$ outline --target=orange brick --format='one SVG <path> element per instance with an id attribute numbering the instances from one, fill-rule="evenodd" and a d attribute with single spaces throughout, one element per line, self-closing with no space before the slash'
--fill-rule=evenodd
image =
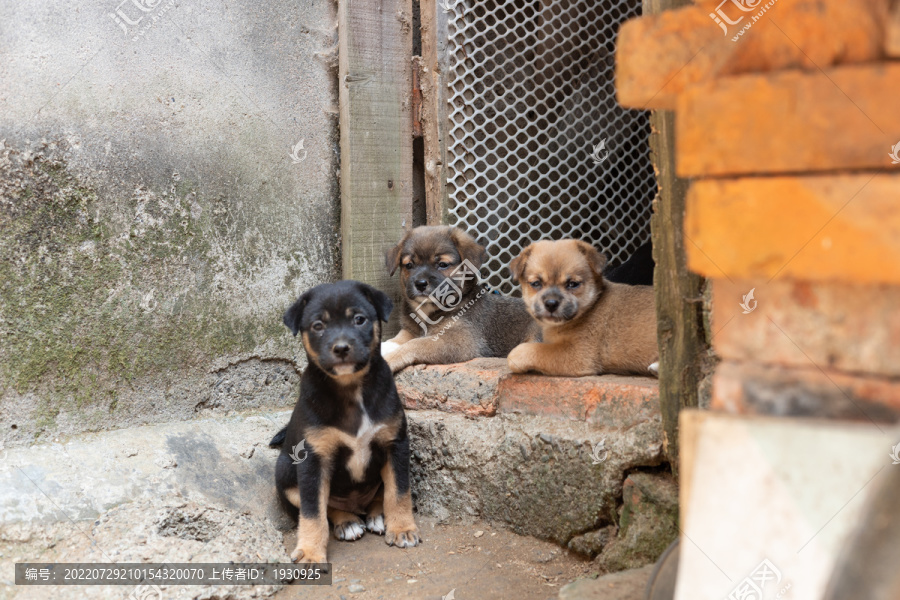
<path id="1" fill-rule="evenodd" d="M 900 141 L 900 113 L 897 109 L 900 92 L 900 63 L 881 64 L 826 69 L 827 75 L 797 71 L 725 78 L 692 86 L 678 97 L 676 121 L 676 157 L 678 174 L 684 177 L 864 169 L 885 167 L 900 170 L 900 165 L 891 166 L 889 154 L 892 145 Z"/>
<path id="2" fill-rule="evenodd" d="M 688 192 L 685 231 L 689 269 L 709 277 L 784 279 L 900 284 L 900 209 L 900 174 L 754 178 L 695 181 Z"/>
<path id="3" fill-rule="evenodd" d="M 865 373 L 890 377 L 900 377 L 900 286 L 841 284 L 755 280 L 737 280 L 733 282 L 715 278 L 713 286 L 712 321 L 712 343 L 717 355 L 727 360 L 855 373 Z M 741 306 L 742 298 L 753 288 L 754 300 L 747 304 L 753 311 L 746 315 Z"/>
<path id="4" fill-rule="evenodd" d="M 744 364 L 725 361 L 719 365 L 714 376 L 711 410 L 740 414 L 828 418 L 880 423 L 894 423 L 900 420 L 900 381 L 881 377 L 863 377 L 827 370 L 823 372 L 814 367 L 790 368 Z"/>
<path id="5" fill-rule="evenodd" d="M 511 375 L 501 379 L 499 390 L 499 412 L 566 418 L 608 427 L 627 428 L 646 421 L 659 418 L 659 393 L 657 380 L 649 377 L 627 377 L 608 375 L 593 377 L 570 378 L 533 375 Z"/>
<path id="6" fill-rule="evenodd" d="M 766 2 L 761 2 L 757 10 L 745 13 L 730 5 L 723 6 L 726 17 L 733 21 L 741 19 L 736 25 L 729 25 L 727 34 L 710 16 L 722 1 L 707 6 L 693 6 L 630 20 L 621 27 L 617 45 L 617 84 L 618 100 L 622 105 L 636 108 L 675 109 L 677 95 L 693 84 L 723 76 L 795 68 L 809 69 L 876 60 L 882 56 L 885 34 L 883 24 L 887 14 L 888 0 L 845 0 L 838 2 L 823 3 L 818 0 L 780 0 L 763 14 L 736 42 L 731 40 L 742 27 L 761 11 Z"/>

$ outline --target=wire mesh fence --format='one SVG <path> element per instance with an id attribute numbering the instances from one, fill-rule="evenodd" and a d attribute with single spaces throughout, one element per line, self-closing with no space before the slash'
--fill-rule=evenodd
<path id="1" fill-rule="evenodd" d="M 507 266 L 523 247 L 536 240 L 572 237 L 591 242 L 615 264 L 622 261 L 649 238 L 649 219 L 656 183 L 649 153 L 649 125 L 647 112 L 621 108 L 615 100 L 615 40 L 620 22 L 640 14 L 641 0 L 513 0 L 507 1 L 441 0 L 448 17 L 449 112 L 448 175 L 450 220 L 488 244 L 490 259 L 482 270 L 491 285 L 505 294 L 514 291 Z"/>

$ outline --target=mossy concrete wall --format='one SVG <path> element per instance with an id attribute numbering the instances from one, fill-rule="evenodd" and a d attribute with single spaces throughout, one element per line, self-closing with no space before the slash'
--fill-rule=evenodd
<path id="1" fill-rule="evenodd" d="M 330 1 L 202 3 L 188 0 L 131 0 L 72 5 L 0 1 L 2 52 L 0 56 L 0 444 L 14 445 L 72 432 L 188 418 L 210 411 L 293 403 L 303 354 L 281 323 L 281 313 L 303 289 L 340 276 L 335 4 Z"/>

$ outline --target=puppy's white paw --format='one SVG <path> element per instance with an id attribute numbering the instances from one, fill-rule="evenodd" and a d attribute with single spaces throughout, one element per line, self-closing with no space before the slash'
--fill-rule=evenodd
<path id="1" fill-rule="evenodd" d="M 648 366 L 648 371 L 654 376 L 658 378 L 659 374 L 659 365 L 658 361 L 657 361 Z"/>
<path id="2" fill-rule="evenodd" d="M 382 356 L 384 356 L 391 353 L 398 349 L 400 345 L 394 342 L 390 341 L 386 341 L 381 343 L 381 352 Z"/>
<path id="3" fill-rule="evenodd" d="M 361 520 L 359 521 L 350 521 L 334 525 L 333 532 L 335 538 L 342 541 L 353 541 L 362 537 L 366 531 Z"/>
<path id="4" fill-rule="evenodd" d="M 383 515 L 379 515 L 375 516 L 371 516 L 367 517 L 366 524 L 366 529 L 371 532 L 381 535 L 385 534 L 385 527 Z"/>

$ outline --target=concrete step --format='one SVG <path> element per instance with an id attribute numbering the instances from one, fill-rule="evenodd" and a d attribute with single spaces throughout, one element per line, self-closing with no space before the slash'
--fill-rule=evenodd
<path id="1" fill-rule="evenodd" d="M 674 482 L 665 472 L 657 380 L 649 377 L 605 376 L 569 378 L 511 374 L 504 359 L 477 359 L 466 363 L 409 367 L 396 376 L 398 390 L 410 416 L 418 505 L 428 514 L 453 516 L 468 515 L 504 522 L 515 531 L 553 541 L 590 557 L 598 555 L 599 568 L 612 571 L 641 566 L 653 562 L 677 534 L 677 494 Z"/>
<path id="2" fill-rule="evenodd" d="M 597 556 L 596 570 L 618 570 L 648 564 L 669 543 L 675 526 L 675 487 L 665 467 L 659 414 L 654 402 L 655 380 L 607 377 L 567 379 L 509 375 L 501 361 L 475 361 L 464 365 L 415 367 L 399 375 L 398 384 L 407 406 L 413 453 L 411 464 L 415 502 L 419 514 L 445 524 L 463 524 L 480 520 L 569 548 L 587 557 Z M 15 559 L 89 558 L 93 541 L 103 540 L 104 552 L 91 560 L 185 561 L 201 552 L 198 541 L 159 533 L 167 515 L 190 521 L 206 509 L 212 522 L 235 522 L 240 529 L 203 545 L 205 556 L 242 557 L 250 546 L 268 558 L 284 559 L 282 549 L 271 543 L 273 531 L 287 531 L 293 526 L 277 505 L 272 482 L 276 451 L 267 447 L 268 440 L 289 419 L 289 410 L 242 413 L 79 435 L 39 445 L 7 449 L 0 456 L 0 573 L 11 573 Z"/>
<path id="3" fill-rule="evenodd" d="M 572 378 L 510 373 L 505 359 L 483 358 L 462 363 L 445 365 L 417 365 L 401 371 L 396 377 L 397 388 L 408 410 L 431 409 L 477 416 L 493 416 L 497 414 L 518 414 L 547 416 L 586 422 L 595 425 L 620 429 L 641 423 L 659 420 L 658 383 L 655 378 L 608 375 Z"/>
<path id="4" fill-rule="evenodd" d="M 422 410 L 408 412 L 413 451 L 412 472 L 417 510 L 447 520 L 482 518 L 503 522 L 518 532 L 568 545 L 586 554 L 596 554 L 605 535 L 583 537 L 589 532 L 610 533 L 608 527 L 618 522 L 625 475 L 637 469 L 657 467 L 663 459 L 657 423 L 650 421 L 622 431 L 552 418 L 505 414 L 477 420 L 464 415 Z M 92 519 L 123 503 L 172 496 L 237 510 L 243 507 L 285 529 L 290 526 L 276 505 L 271 475 L 277 452 L 266 447 L 267 440 L 289 417 L 288 411 L 156 425 L 83 435 L 57 443 L 10 449 L 0 468 L 0 524 L 37 524 L 66 519 Z M 648 475 L 640 486 L 649 487 L 657 475 Z M 603 453 L 591 454 L 598 442 L 604 442 Z"/>
<path id="5" fill-rule="evenodd" d="M 554 541 L 592 555 L 600 552 L 615 535 L 615 525 L 620 523 L 624 484 L 630 473 L 639 480 L 645 474 L 634 472 L 644 468 L 655 471 L 646 475 L 645 487 L 651 487 L 656 477 L 664 481 L 667 475 L 654 473 L 664 459 L 657 424 L 649 422 L 621 430 L 594 427 L 586 423 L 544 417 L 508 415 L 479 419 L 433 411 L 408 411 L 413 451 L 412 466 L 416 504 L 420 511 L 448 520 L 477 517 L 505 523 L 516 532 Z M 672 484 L 659 496 L 667 496 L 660 503 L 673 519 L 677 494 Z M 596 460 L 591 449 L 604 440 L 605 449 Z M 662 551 L 669 542 L 660 542 Z"/>

